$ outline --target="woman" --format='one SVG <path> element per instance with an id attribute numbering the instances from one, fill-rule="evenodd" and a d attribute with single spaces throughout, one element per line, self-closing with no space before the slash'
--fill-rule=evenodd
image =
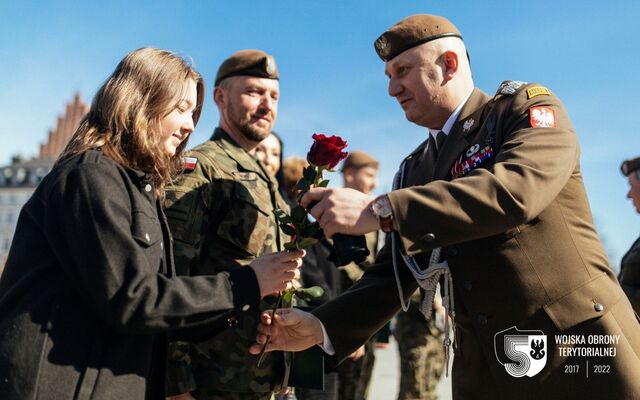
<path id="1" fill-rule="evenodd" d="M 280 191 L 284 199 L 289 203 L 289 200 L 283 191 L 284 185 L 284 177 L 282 169 L 283 161 L 283 143 L 280 137 L 274 132 L 273 132 L 259 143 L 255 150 L 255 156 L 264 166 L 268 173 L 275 177 L 278 183 Z"/>
<path id="2" fill-rule="evenodd" d="M 261 296 L 284 289 L 284 283 L 294 278 L 302 253 L 274 253 L 256 260 L 247 268 L 218 276 L 175 277 L 170 234 L 160 204 L 165 185 L 180 168 L 180 155 L 200 115 L 203 99 L 203 79 L 183 59 L 168 51 L 145 47 L 127 55 L 97 93 L 90 109 L 52 171 L 42 182 L 22 210 L 4 273 L 0 282 L 0 398 L 4 400 L 45 398 L 58 399 L 164 399 L 164 374 L 168 331 L 175 336 L 212 334 L 225 324 L 232 311 L 256 306 Z"/>

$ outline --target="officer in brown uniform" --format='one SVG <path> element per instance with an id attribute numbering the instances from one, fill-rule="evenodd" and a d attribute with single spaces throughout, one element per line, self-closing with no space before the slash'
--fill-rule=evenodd
<path id="1" fill-rule="evenodd" d="M 176 267 L 179 274 L 192 275 L 227 273 L 241 269 L 261 255 L 281 250 L 282 244 L 288 240 L 277 226 L 273 210 L 277 208 L 288 209 L 278 192 L 277 182 L 250 153 L 270 133 L 276 118 L 279 93 L 278 71 L 273 57 L 259 50 L 244 50 L 235 53 L 221 64 L 216 76 L 214 98 L 220 114 L 220 123 L 210 140 L 197 146 L 185 156 L 185 172 L 167 191 L 165 207 L 175 241 Z M 241 315 L 230 316 L 227 329 L 210 340 L 174 344 L 171 350 L 169 393 L 175 394 L 189 392 L 198 399 L 270 399 L 272 392 L 283 382 L 285 371 L 282 353 L 269 354 L 257 367 L 257 358 L 246 351 L 254 335 L 260 310 L 249 309 Z M 260 309 L 270 307 L 263 299 Z"/>
<path id="2" fill-rule="evenodd" d="M 623 257 L 621 261 L 619 280 L 622 287 L 634 307 L 635 312 L 640 314 L 640 238 L 635 241 L 631 247 Z M 631 199 L 636 210 L 640 214 L 640 157 L 624 161 L 621 166 L 622 174 L 627 177 L 630 188 L 627 197 Z"/>
<path id="3" fill-rule="evenodd" d="M 381 228 L 392 233 L 395 245 L 382 250 L 377 261 L 349 291 L 312 312 L 283 311 L 274 319 L 265 315 L 256 340 L 264 343 L 266 334 L 271 334 L 271 349 L 300 349 L 320 343 L 340 361 L 360 345 L 393 316 L 419 284 L 425 295 L 420 309 L 428 313 L 433 277 L 442 277 L 443 299 L 455 321 L 452 383 L 454 399 L 640 399 L 640 325 L 608 262 L 593 223 L 580 170 L 578 137 L 561 102 L 549 89 L 537 84 L 507 80 L 491 97 L 474 87 L 465 45 L 457 28 L 445 18 L 429 15 L 413 15 L 397 23 L 375 41 L 376 51 L 386 64 L 390 95 L 397 99 L 408 120 L 429 129 L 429 138 L 406 158 L 395 181 L 395 190 L 376 198 L 345 189 L 314 189 L 305 196 L 303 204 L 319 201 L 311 211 L 329 237 L 335 233 L 361 234 Z"/>

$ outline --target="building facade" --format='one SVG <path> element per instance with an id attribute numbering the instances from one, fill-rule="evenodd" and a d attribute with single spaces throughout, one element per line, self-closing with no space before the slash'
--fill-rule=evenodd
<path id="1" fill-rule="evenodd" d="M 47 141 L 40 146 L 39 157 L 25 161 L 20 156 L 13 157 L 10 165 L 0 167 L 0 274 L 2 271 L 8 254 L 20 211 L 32 194 L 39 183 L 50 170 L 58 156 L 64 149 L 69 140 L 79 125 L 81 119 L 88 110 L 88 106 L 81 100 L 77 93 L 71 102 L 66 105 L 64 114 L 57 118 L 56 128 L 49 132 Z"/>

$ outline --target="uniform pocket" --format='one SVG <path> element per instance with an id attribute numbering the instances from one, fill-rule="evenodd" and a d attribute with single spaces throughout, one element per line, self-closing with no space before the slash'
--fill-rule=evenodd
<path id="1" fill-rule="evenodd" d="M 588 320 L 598 318 L 606 314 L 620 299 L 623 294 L 617 283 L 612 282 L 608 274 L 603 272 L 584 283 L 558 299 L 544 306 L 544 310 L 559 331 L 564 331 L 573 327 L 578 324 Z"/>
<path id="2" fill-rule="evenodd" d="M 275 224 L 271 216 L 273 209 L 269 191 L 261 182 L 248 179 L 234 182 L 231 208 L 223 218 L 218 227 L 217 232 L 219 236 L 241 249 L 255 256 L 261 253 L 262 249 L 272 241 Z"/>
<path id="3" fill-rule="evenodd" d="M 201 229 L 205 211 L 202 188 L 175 187 L 168 191 L 164 205 L 164 211 L 169 221 L 173 237 L 179 240 L 192 245 L 197 242 Z"/>
<path id="4" fill-rule="evenodd" d="M 135 239 L 137 243 L 146 248 L 153 246 L 162 240 L 162 231 L 157 216 L 148 216 L 147 211 L 139 210 L 133 210 L 132 219 L 132 224 L 131 229 L 133 238 Z"/>

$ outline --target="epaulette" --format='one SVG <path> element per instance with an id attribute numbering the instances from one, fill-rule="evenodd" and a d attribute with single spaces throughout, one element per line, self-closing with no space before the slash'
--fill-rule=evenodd
<path id="1" fill-rule="evenodd" d="M 511 80 L 509 80 L 501 83 L 496 93 L 496 97 L 498 95 L 513 95 L 518 89 L 524 85 L 528 84 L 528 82 Z"/>

